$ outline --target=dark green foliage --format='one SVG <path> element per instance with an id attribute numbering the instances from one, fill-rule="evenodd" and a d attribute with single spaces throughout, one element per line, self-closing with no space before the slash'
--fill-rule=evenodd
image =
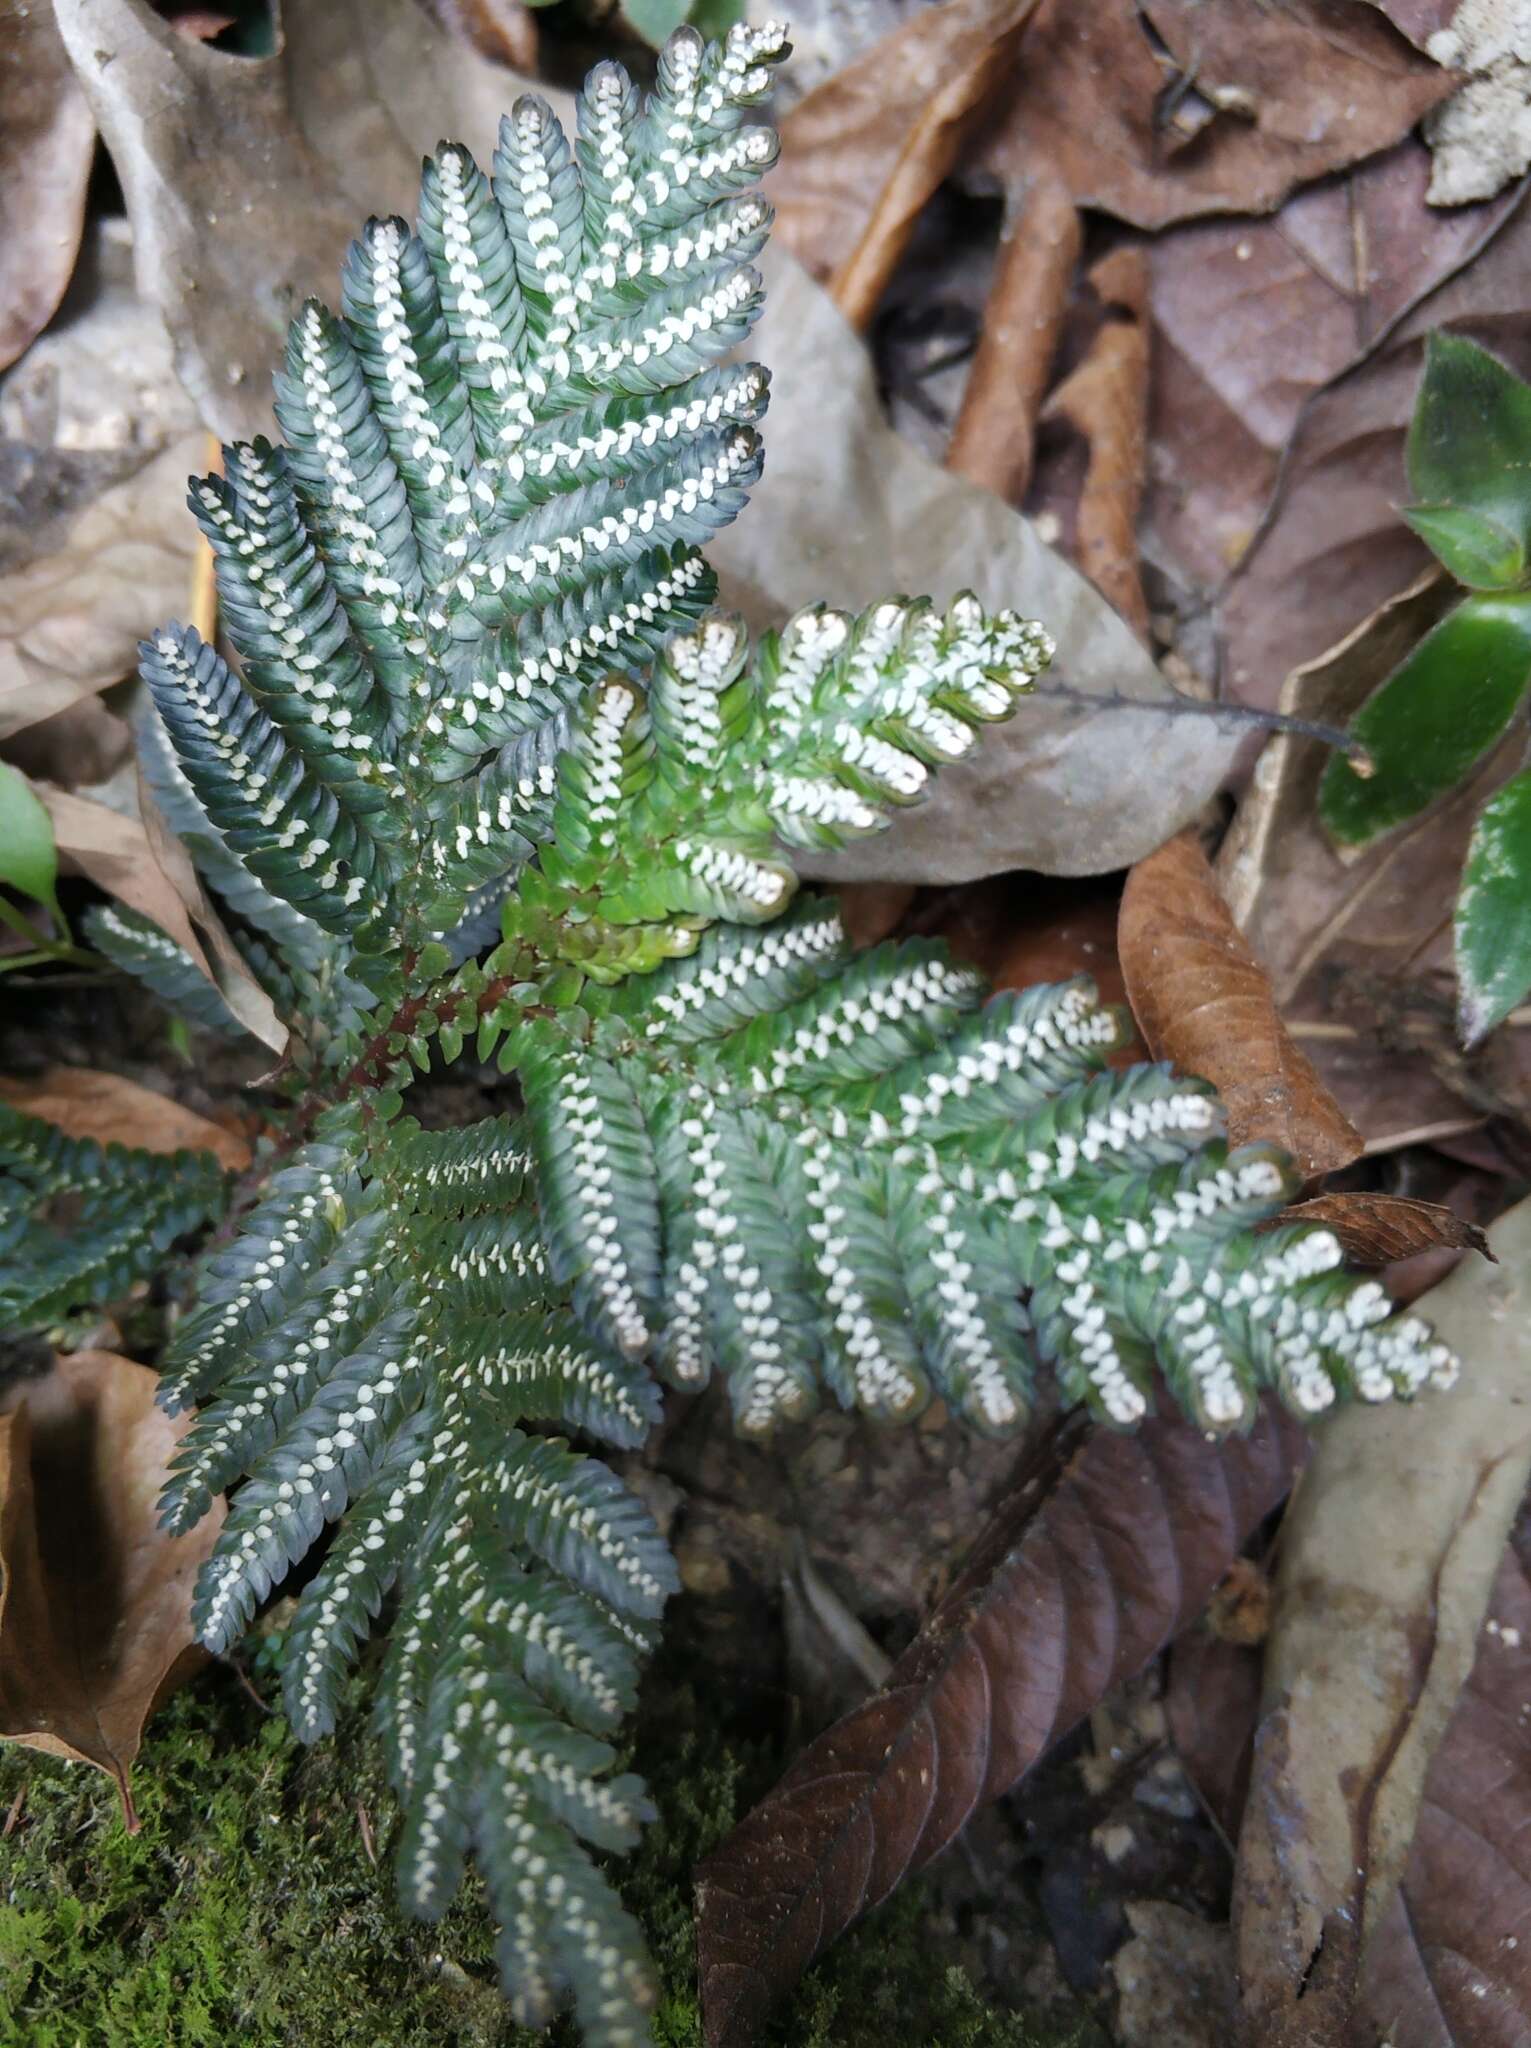
<path id="1" fill-rule="evenodd" d="M 1253 1233 L 1287 1198 L 1285 1167 L 1259 1147 L 1228 1156 L 1209 1091 L 1164 1069 L 1105 1070 L 1122 1025 L 1082 983 L 989 1000 L 980 979 L 920 942 L 852 955 L 831 907 L 795 897 L 789 848 L 834 846 L 879 827 L 1020 702 L 1052 650 L 1043 628 L 965 597 L 802 613 L 753 647 L 739 621 L 713 615 L 699 543 L 736 513 L 759 467 L 764 371 L 723 361 L 757 316 L 771 132 L 748 122 L 783 46 L 769 27 L 669 43 L 647 102 L 614 65 L 591 74 L 573 144 L 537 99 L 511 110 L 488 178 L 453 144 L 426 165 L 418 229 L 373 221 L 347 258 L 340 317 L 312 304 L 295 321 L 277 406 L 289 446 L 228 450 L 225 476 L 194 487 L 240 672 L 183 628 L 166 628 L 143 652 L 163 728 L 146 736 L 150 776 L 214 885 L 267 949 L 292 1031 L 289 1123 L 257 1203 L 208 1259 L 165 1363 L 165 1405 L 201 1404 L 163 1499 L 167 1526 L 187 1528 L 226 1487 L 231 1513 L 194 1600 L 201 1639 L 227 1649 L 274 1586 L 339 1523 L 297 1605 L 284 1691 L 299 1734 L 329 1733 L 369 1624 L 394 1602 L 374 1716 L 403 1813 L 394 1862 L 406 1906 L 440 1920 L 471 1863 L 486 1879 L 512 2012 L 539 2025 L 569 2001 L 591 2048 L 636 2048 L 655 1998 L 642 1938 L 600 1859 L 635 1842 L 649 1799 L 612 1746 L 676 1572 L 647 1510 L 592 1448 L 642 1442 L 662 1391 L 725 1377 L 741 1427 L 764 1435 L 824 1396 L 900 1421 L 938 1393 L 982 1430 L 1019 1430 L 1039 1363 L 1109 1422 L 1144 1415 L 1158 1362 L 1174 1398 L 1212 1430 L 1246 1425 L 1266 1384 L 1309 1413 L 1343 1395 L 1406 1396 L 1454 1369 L 1425 1326 L 1339 1274 L 1337 1240 L 1316 1229 Z M 425 1131 L 402 1113 L 412 1076 L 472 1046 L 518 1084 L 507 1112 L 460 1131 Z"/>
<path id="2" fill-rule="evenodd" d="M 227 1197 L 227 1177 L 212 1155 L 183 1152 L 169 1156 L 67 1137 L 55 1127 L 0 1103 L 0 1332 L 13 1333 L 50 1325 L 76 1308 L 112 1300 L 159 1269 L 176 1240 L 221 1212 Z"/>

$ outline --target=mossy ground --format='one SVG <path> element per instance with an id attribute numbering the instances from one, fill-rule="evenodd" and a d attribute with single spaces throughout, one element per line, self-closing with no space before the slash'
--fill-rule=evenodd
<path id="1" fill-rule="evenodd" d="M 0 2042 L 7 2048 L 375 2048 L 573 2048 L 571 2029 L 533 2037 L 510 2022 L 494 1987 L 493 1928 L 474 1884 L 437 1927 L 406 1921 L 394 1907 L 388 1861 L 393 1807 L 366 1724 L 361 1684 L 337 1737 L 307 1751 L 221 1667 L 176 1696 L 152 1722 L 134 1777 L 142 1831 L 130 1837 L 103 1776 L 12 1747 L 0 1752 L 0 1813 L 26 1792 L 0 1853 Z M 985 2005 L 959 1969 L 944 1970 L 926 1935 L 918 1887 L 912 1887 L 845 1941 L 805 1982 L 767 2037 L 780 2048 L 1062 2048 L 1059 2037 Z M 697 1860 L 771 1779 L 780 1760 L 747 1743 L 732 1749 L 697 1716 L 682 1687 L 668 1689 L 643 1717 L 666 1728 L 665 1742 L 638 1740 L 662 1813 L 622 1875 L 623 1889 L 648 1930 L 665 1989 L 654 2032 L 661 2048 L 702 2048 L 694 1985 L 690 1879 Z"/>

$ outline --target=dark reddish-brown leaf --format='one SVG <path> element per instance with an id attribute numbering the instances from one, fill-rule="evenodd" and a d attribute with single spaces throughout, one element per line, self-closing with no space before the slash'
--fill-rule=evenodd
<path id="1" fill-rule="evenodd" d="M 201 1662 L 190 1621 L 193 1583 L 223 1524 L 221 1500 L 194 1530 L 174 1539 L 158 1529 L 156 1504 L 172 1453 L 190 1418 L 172 1422 L 153 1404 L 157 1376 L 148 1368 L 107 1352 L 84 1351 L 59 1359 L 48 1377 L 12 1386 L 0 1417 L 0 1737 L 95 1765 L 115 1780 L 129 1827 L 136 1826 L 127 1776 L 154 1706 Z"/>
<path id="2" fill-rule="evenodd" d="M 1151 1053 L 1215 1084 L 1224 1101 L 1232 1143 L 1271 1140 L 1292 1155 L 1305 1179 L 1334 1171 L 1359 1155 L 1363 1143 L 1287 1031 L 1276 1006 L 1269 979 L 1240 934 L 1194 835 L 1182 834 L 1136 865 L 1126 880 L 1119 924 L 1119 950 L 1128 996 Z"/>
<path id="3" fill-rule="evenodd" d="M 1508 2048 L 1531 2037 L 1531 1714 L 1531 1521 L 1524 1510 L 1498 1573 L 1472 1671 L 1427 1776 L 1418 1824 L 1400 1892 L 1383 1918 L 1365 1956 L 1352 2048 L 1368 2048 L 1385 2039 L 1396 2048 Z"/>
<path id="4" fill-rule="evenodd" d="M 1474 1250 L 1492 1259 L 1494 1255 L 1485 1232 L 1475 1224 L 1460 1217 L 1444 1205 L 1402 1196 L 1361 1192 L 1323 1195 L 1292 1207 L 1283 1220 L 1311 1222 L 1324 1225 L 1338 1236 L 1348 1257 L 1362 1265 L 1381 1266 L 1436 1248 Z"/>
<path id="5" fill-rule="evenodd" d="M 1027 58 L 986 158 L 1007 182 L 1043 162 L 1064 179 L 1079 202 L 1150 229 L 1204 215 L 1271 211 L 1293 188 L 1399 142 L 1453 87 L 1452 77 L 1410 46 L 1376 11 L 1334 0 L 1222 0 L 1214 7 L 1188 0 L 1049 0 L 1028 39 Z"/>
<path id="6" fill-rule="evenodd" d="M 521 72 L 534 73 L 537 62 L 537 29 L 532 11 L 515 0 L 428 0 L 431 12 L 442 26 L 471 44 L 482 56 Z"/>
<path id="7" fill-rule="evenodd" d="M 95 125 L 84 95 L 74 77 L 49 6 L 38 0 L 0 0 L 0 194 L 0 370 L 15 360 L 52 317 L 73 272 L 83 227 L 86 190 L 93 153 Z"/>
<path id="8" fill-rule="evenodd" d="M 1230 1844 L 1236 1839 L 1249 1782 L 1253 1736 L 1258 1719 L 1261 1691 L 1261 1657 L 1259 1649 L 1218 1637 L 1209 1626 L 1189 1630 L 1170 1653 L 1164 1710 L 1171 1742 L 1199 1799 Z"/>
<path id="9" fill-rule="evenodd" d="M 708 2048 L 744 2048 L 773 2001 L 849 1923 L 950 1843 L 976 1809 L 1011 1788 L 1054 1741 L 1192 1620 L 1254 1526 L 1285 1496 L 1303 1440 L 1294 1424 L 1268 1410 L 1247 1439 L 1216 1445 L 1179 1421 L 1155 1421 L 1131 1437 L 1067 1425 L 1030 1458 L 1010 1502 L 981 1538 L 968 1564 L 878 1693 L 808 1748 L 769 1797 L 753 1810 L 698 1873 L 698 1953 Z"/>

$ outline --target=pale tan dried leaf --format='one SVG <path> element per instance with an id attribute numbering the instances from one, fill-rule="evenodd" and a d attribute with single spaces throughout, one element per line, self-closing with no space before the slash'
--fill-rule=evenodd
<path id="1" fill-rule="evenodd" d="M 1469 1671 L 1493 1581 L 1531 1470 L 1531 1407 L 1524 1395 L 1531 1364 L 1531 1203 L 1521 1203 L 1489 1232 L 1498 1266 L 1461 1265 L 1428 1302 L 1432 1323 L 1465 1364 L 1461 1384 L 1452 1393 L 1372 1412 L 1358 1405 L 1327 1419 L 1282 1531 L 1274 1623 L 1266 1654 L 1264 1709 L 1240 1846 L 1235 1908 L 1247 2033 L 1266 2048 L 1343 2038 L 1364 1944 L 1379 1926 L 1406 1865 L 1427 1769 Z"/>
<path id="2" fill-rule="evenodd" d="M 135 1826 L 128 1775 L 146 1722 L 156 1705 L 202 1661 L 189 1620 L 193 1584 L 221 1529 L 225 1512 L 220 1499 L 192 1532 L 172 1539 L 158 1530 L 156 1504 L 171 1454 L 190 1417 L 171 1422 L 154 1404 L 155 1373 L 111 1352 L 84 1351 L 60 1358 L 49 1376 L 12 1387 L 0 1413 L 0 1736 L 99 1767 L 116 1782 L 129 1827 Z"/>
<path id="3" fill-rule="evenodd" d="M 201 438 L 193 435 L 176 443 L 85 508 L 57 550 L 0 579 L 0 739 L 56 714 L 75 702 L 112 686 L 135 671 L 138 641 L 160 621 L 184 608 L 197 532 L 185 506 L 186 481 L 201 457 Z"/>
<path id="4" fill-rule="evenodd" d="M 1208 863 L 1193 835 L 1183 834 L 1137 864 L 1126 881 L 1119 921 L 1119 954 L 1133 1011 L 1153 1055 L 1214 1083 L 1225 1105 L 1231 1143 L 1270 1140 L 1292 1155 L 1305 1179 L 1334 1171 L 1357 1157 L 1363 1144 L 1285 1027 L 1267 975 L 1234 922 Z"/>
<path id="5" fill-rule="evenodd" d="M 165 1154 L 185 1150 L 210 1152 L 228 1172 L 240 1172 L 251 1163 L 250 1147 L 242 1137 L 168 1098 L 123 1077 L 93 1069 L 53 1066 L 26 1081 L 0 1076 L 0 1098 L 17 1110 L 55 1125 L 69 1136 Z"/>
<path id="6" fill-rule="evenodd" d="M 446 134 L 463 141 L 487 164 L 498 121 L 525 81 L 434 24 L 415 0 L 286 0 L 279 50 L 271 59 L 241 59 L 178 37 L 144 0 L 55 0 L 60 29 L 118 170 L 135 232 L 141 290 L 163 315 L 176 344 L 178 368 L 207 425 L 228 440 L 270 429 L 269 378 L 294 308 L 310 293 L 333 301 L 343 251 L 367 214 L 414 213 L 421 158 Z"/>
<path id="7" fill-rule="evenodd" d="M 928 802 L 901 815 L 891 829 L 837 855 L 817 857 L 808 870 L 842 879 L 961 881 L 1019 866 L 1070 875 L 1127 866 L 1195 814 L 1221 781 L 1240 738 L 1173 693 L 1132 633 L 1078 572 L 1040 541 L 1033 526 L 991 495 L 925 460 L 886 425 L 867 354 L 824 291 L 780 250 L 765 260 L 768 306 L 753 345 L 774 372 L 769 463 L 748 515 L 708 545 L 730 602 L 758 625 L 778 625 L 791 611 L 829 596 L 846 607 L 865 606 L 898 591 L 927 592 L 943 603 L 967 586 L 990 606 L 1008 606 L 1044 621 L 1058 644 L 1054 668 L 1008 723 L 987 729 L 969 757 L 944 769 Z"/>

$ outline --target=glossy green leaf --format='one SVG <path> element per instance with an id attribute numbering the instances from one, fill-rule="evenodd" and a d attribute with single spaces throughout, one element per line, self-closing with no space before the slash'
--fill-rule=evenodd
<path id="1" fill-rule="evenodd" d="M 1361 845 L 1412 817 L 1456 783 L 1500 739 L 1523 700 L 1531 674 L 1531 595 L 1472 595 L 1428 634 L 1364 706 L 1349 730 L 1370 756 L 1373 772 L 1363 777 L 1347 758 L 1337 756 L 1328 763 L 1320 789 L 1320 812 L 1327 831 L 1342 844 Z"/>
<path id="2" fill-rule="evenodd" d="M 1401 516 L 1426 542 L 1454 579 L 1476 590 L 1511 590 L 1524 582 L 1527 556 L 1522 541 L 1498 520 L 1458 505 L 1421 505 L 1404 509 Z"/>
<path id="3" fill-rule="evenodd" d="M 9 885 L 57 914 L 56 885 L 58 866 L 56 845 L 51 818 L 25 777 L 11 765 L 0 762 L 0 884 Z"/>
<path id="4" fill-rule="evenodd" d="M 1531 388 L 1496 357 L 1462 336 L 1437 332 L 1428 338 L 1424 374 L 1408 438 L 1407 463 L 1411 490 L 1420 504 L 1432 508 L 1452 506 L 1494 523 L 1510 536 L 1524 561 L 1531 539 Z M 1457 574 L 1446 553 L 1440 558 Z M 1428 532 L 1424 536 L 1434 548 L 1436 539 Z"/>
<path id="5" fill-rule="evenodd" d="M 1531 991 L 1531 770 L 1518 772 L 1486 805 L 1474 828 L 1455 917 L 1455 937 L 1460 986 L 1460 1020 L 1463 1038 L 1471 1045 L 1492 1029 Z"/>

